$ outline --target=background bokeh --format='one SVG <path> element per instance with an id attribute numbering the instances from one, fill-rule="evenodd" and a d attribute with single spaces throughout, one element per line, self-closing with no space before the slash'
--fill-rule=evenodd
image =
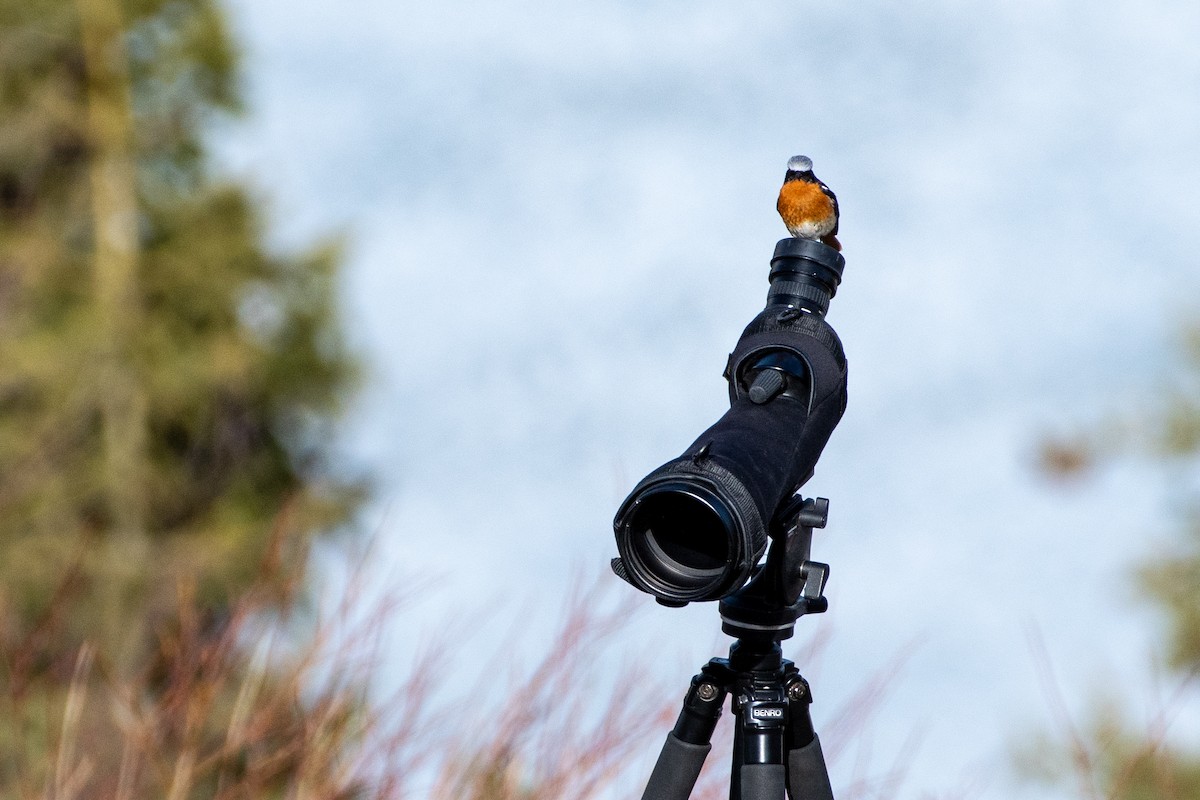
<path id="1" fill-rule="evenodd" d="M 1050 790 L 1010 782 L 1009 748 L 1049 722 L 1045 667 L 1030 640 L 1043 640 L 1058 688 L 1073 711 L 1114 685 L 1133 708 L 1153 714 L 1163 690 L 1148 659 L 1159 633 L 1131 578 L 1134 563 L 1154 552 L 1169 526 L 1169 488 L 1192 478 L 1119 462 L 1080 484 L 1053 485 L 1032 467 L 1040 441 L 1121 414 L 1133 417 L 1171 372 L 1179 325 L 1196 314 L 1200 140 L 1200 5 L 1169 0 L 1032 3 L 547 2 L 328 3 L 237 0 L 228 5 L 247 54 L 250 118 L 218 133 L 222 161 L 269 196 L 281 245 L 341 233 L 350 246 L 344 297 L 353 336 L 373 374 L 344 433 L 344 448 L 380 478 L 367 526 L 377 539 L 374 562 L 383 580 L 433 579 L 391 632 L 388 663 L 401 672 L 422 640 L 455 618 L 482 659 L 500 650 L 519 660 L 552 628 L 564 594 L 612 557 L 611 515 L 638 477 L 679 452 L 724 410 L 723 359 L 765 297 L 768 257 L 784 230 L 772 207 L 787 157 L 805 152 L 840 199 L 847 274 L 829 315 L 850 357 L 850 407 L 805 492 L 831 498 L 830 526 L 815 541 L 815 557 L 832 563 L 831 612 L 800 624 L 831 639 L 814 672 L 817 723 L 868 679 L 900 659 L 858 760 L 908 764 L 908 784 L 938 794 L 987 798 L 1034 796 Z M 712 605 L 660 610 L 647 598 L 624 643 L 678 686 L 724 645 Z M 841 780 L 861 766 L 846 758 L 835 769 Z M 1176 731 L 1199 727 L 1184 712 Z"/>

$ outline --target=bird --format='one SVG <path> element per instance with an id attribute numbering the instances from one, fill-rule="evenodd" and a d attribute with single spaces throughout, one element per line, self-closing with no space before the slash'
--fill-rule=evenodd
<path id="1" fill-rule="evenodd" d="M 834 192 L 813 174 L 813 161 L 808 156 L 796 155 L 787 162 L 787 170 L 777 203 L 777 209 L 791 235 L 798 238 L 818 240 L 840 252 L 842 246 L 835 235 L 839 227 L 839 213 L 838 202 Z"/>

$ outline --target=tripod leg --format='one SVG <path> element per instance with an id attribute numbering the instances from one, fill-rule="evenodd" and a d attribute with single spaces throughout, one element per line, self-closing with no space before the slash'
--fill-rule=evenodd
<path id="1" fill-rule="evenodd" d="M 642 800 L 688 800 L 707 755 L 711 749 L 711 743 L 695 744 L 684 742 L 672 733 L 668 735 L 642 796 Z"/>
<path id="2" fill-rule="evenodd" d="M 785 783 L 785 769 L 783 764 L 751 764 L 742 766 L 740 781 L 740 800 L 783 800 Z"/>
<path id="3" fill-rule="evenodd" d="M 809 744 L 801 748 L 788 752 L 787 777 L 789 793 L 792 800 L 833 800 L 833 794 L 819 739 L 815 735 Z"/>
<path id="4" fill-rule="evenodd" d="M 711 738 L 726 695 L 726 690 L 703 673 L 694 677 L 674 728 L 667 738 L 642 796 L 642 800 L 688 800 L 711 746 Z"/>
<path id="5" fill-rule="evenodd" d="M 806 681 L 798 675 L 793 675 L 787 686 L 788 704 L 787 749 L 787 784 L 789 797 L 793 800 L 835 800 L 818 736 L 815 732 L 810 715 L 811 691 Z"/>

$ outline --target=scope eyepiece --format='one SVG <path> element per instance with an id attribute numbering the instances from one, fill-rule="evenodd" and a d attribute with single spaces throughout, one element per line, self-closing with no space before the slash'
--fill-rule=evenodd
<path id="1" fill-rule="evenodd" d="M 792 238 L 778 242 L 772 262 L 766 308 L 746 328 L 729 359 L 725 375 L 729 382 L 730 409 L 680 456 L 647 475 L 626 498 L 613 521 L 619 557 L 613 568 L 623 579 L 669 606 L 722 598 L 742 587 L 767 549 L 768 526 L 778 510 L 807 480 L 846 405 L 846 362 L 839 339 L 823 318 L 842 275 L 845 260 L 837 251 L 819 242 Z"/>
<path id="2" fill-rule="evenodd" d="M 845 263 L 844 257 L 834 249 L 818 241 L 799 238 L 787 238 L 777 243 L 771 262 L 770 278 L 771 287 L 768 293 L 767 307 L 786 305 L 807 312 L 824 316 L 841 280 Z"/>

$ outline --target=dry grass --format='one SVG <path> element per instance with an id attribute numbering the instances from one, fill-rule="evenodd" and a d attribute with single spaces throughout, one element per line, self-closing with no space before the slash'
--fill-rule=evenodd
<path id="1" fill-rule="evenodd" d="M 0 796 L 46 800 L 132 800 L 136 798 L 336 798 L 361 796 L 354 755 L 369 726 L 362 676 L 351 669 L 325 670 L 319 660 L 328 631 L 317 625 L 302 648 L 293 646 L 280 632 L 300 616 L 302 569 L 281 562 L 281 553 L 301 558 L 303 549 L 284 544 L 286 526 L 281 519 L 253 583 L 223 610 L 204 607 L 192 582 L 179 581 L 172 601 L 130 618 L 128 641 L 139 642 L 138 650 L 114 653 L 111 639 L 70 644 L 61 621 L 85 614 L 97 595 L 75 568 L 67 569 L 44 614 L 28 622 L 0 595 L 0 610 Z"/>
<path id="2" fill-rule="evenodd" d="M 598 580 L 569 601 L 557 631 L 532 662 L 513 664 L 493 658 L 476 686 L 460 693 L 447 685 L 444 665 L 463 656 L 451 640 L 429 645 L 390 697 L 368 697 L 382 665 L 380 644 L 395 615 L 405 613 L 401 599 L 371 595 L 353 578 L 334 608 L 305 609 L 300 585 L 280 585 L 281 573 L 298 582 L 304 572 L 281 562 L 280 552 L 301 552 L 275 541 L 264 558 L 259 579 L 219 616 L 200 611 L 194 585 L 179 583 L 170 613 L 145 623 L 152 645 L 137 669 L 118 671 L 94 642 L 74 648 L 68 665 L 47 664 L 47 645 L 55 640 L 53 619 L 68 616 L 78 598 L 69 570 L 46 618 L 28 632 L 0 640 L 7 672 L 0 738 L 0 796 L 34 800 L 190 800 L 430 798 L 436 800 L 576 800 L 640 795 L 646 771 L 676 717 L 689 675 L 679 675 L 678 686 L 665 686 L 635 666 L 622 666 L 619 676 L 605 676 L 598 665 L 615 663 L 611 649 L 640 596 L 614 606 L 610 599 L 611 578 Z M 899 666 L 891 663 L 832 715 L 821 735 L 831 762 L 845 756 L 871 720 Z M 727 796 L 732 717 L 726 710 L 693 799 L 714 800 Z M 857 800 L 897 796 L 903 770 L 872 777 L 861 767 L 839 798 Z M 815 640 L 805 662 L 820 659 L 821 640 Z"/>
<path id="3" fill-rule="evenodd" d="M 1047 782 L 1069 785 L 1073 794 L 1082 800 L 1194 800 L 1200 790 L 1200 762 L 1194 754 L 1185 754 L 1172 747 L 1168 738 L 1173 721 L 1178 717 L 1196 686 L 1197 675 L 1194 670 L 1176 678 L 1143 726 L 1137 726 L 1120 716 L 1124 698 L 1107 698 L 1100 703 L 1101 712 L 1086 724 L 1080 724 L 1072 715 L 1057 679 L 1048 650 L 1038 631 L 1031 627 L 1027 635 L 1053 728 L 1050 733 L 1039 736 L 1032 745 L 1018 753 L 1018 761 L 1028 776 Z"/>
<path id="4" fill-rule="evenodd" d="M 632 609 L 629 602 L 607 611 L 600 610 L 602 585 L 599 581 L 570 600 L 556 635 L 538 660 L 508 680 L 501 674 L 489 674 L 477 692 L 504 699 L 497 706 L 487 708 L 464 730 L 457 731 L 437 766 L 437 777 L 429 796 L 441 800 L 547 800 L 570 797 L 584 800 L 605 795 L 634 759 L 674 723 L 675 701 L 636 667 L 622 669 L 618 680 L 604 679 L 597 664 L 613 635 L 622 629 Z"/>
<path id="5" fill-rule="evenodd" d="M 399 611 L 395 599 L 365 596 L 353 580 L 337 607 L 314 616 L 305 611 L 298 586 L 280 588 L 279 546 L 271 547 L 258 580 L 218 618 L 200 611 L 194 585 L 180 583 L 170 614 L 159 613 L 147 632 L 153 643 L 136 669 L 118 671 L 91 642 L 74 649 L 69 675 L 47 661 L 55 643 L 53 620 L 71 615 L 73 602 L 87 602 L 66 576 L 45 618 L 24 631 L 12 620 L 2 628 L 15 634 L 0 643 L 6 668 L 0 747 L 0 795 L 32 800 L 285 798 L 289 800 L 405 797 L 525 799 L 598 796 L 654 734 L 667 729 L 673 712 L 643 676 L 629 672 L 602 697 L 589 666 L 631 610 L 627 606 L 599 612 L 598 588 L 575 597 L 548 649 L 517 678 L 489 676 L 491 705 L 447 696 L 442 665 L 456 655 L 447 643 L 429 648 L 391 697 L 368 702 L 368 690 L 381 664 L 379 646 L 386 621 Z M 458 708 L 482 708 L 486 717 L 469 721 Z"/>

